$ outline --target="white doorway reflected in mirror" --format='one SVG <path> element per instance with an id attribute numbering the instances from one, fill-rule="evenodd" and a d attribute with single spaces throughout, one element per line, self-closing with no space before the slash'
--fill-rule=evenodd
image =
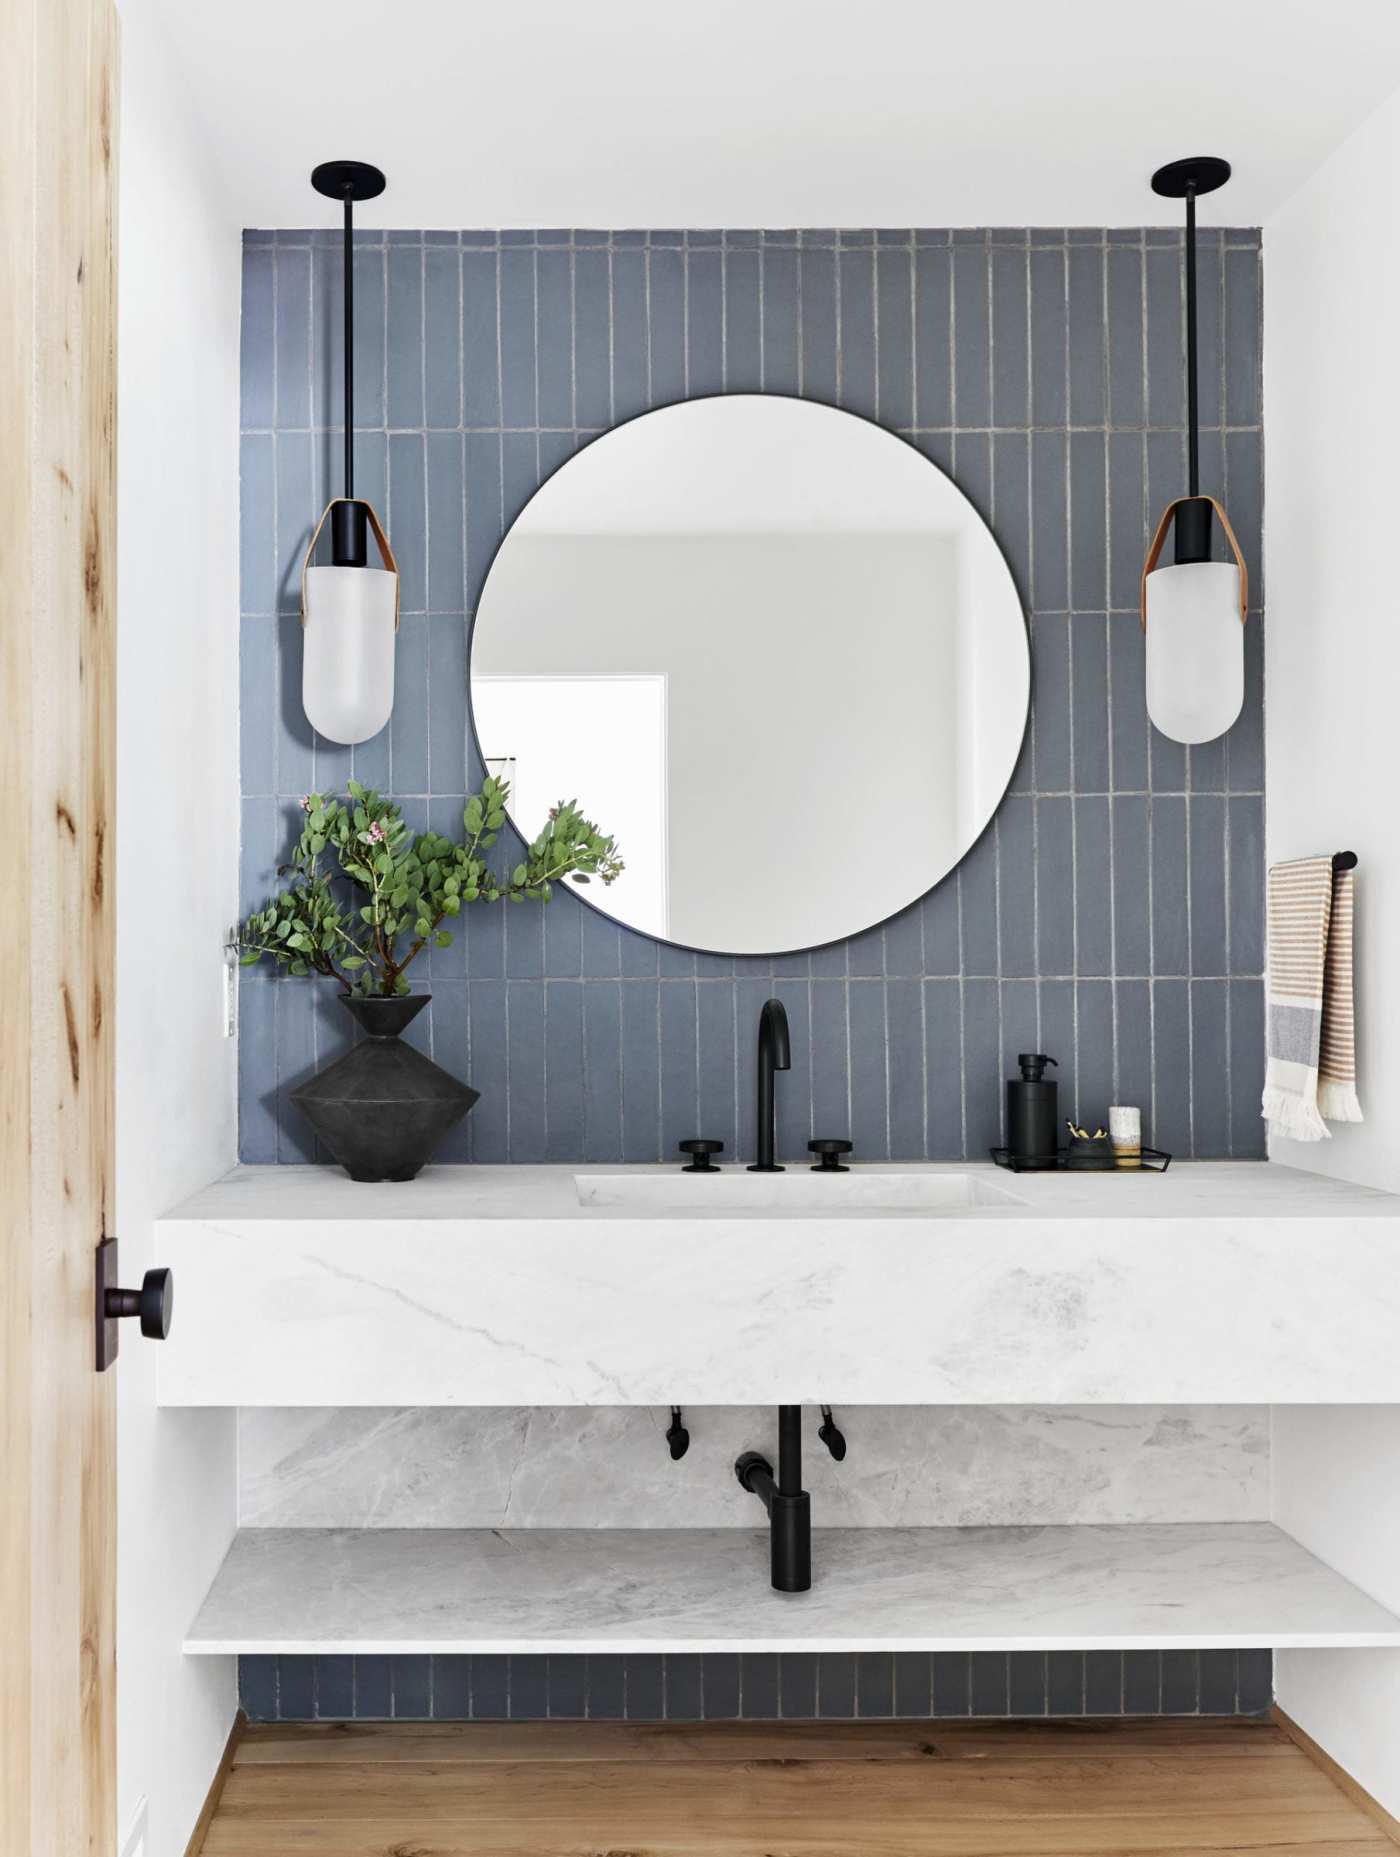
<path id="1" fill-rule="evenodd" d="M 510 782 L 509 817 L 527 839 L 539 831 L 559 799 L 576 799 L 583 812 L 617 840 L 626 867 L 608 891 L 609 909 L 625 900 L 624 920 L 643 932 L 667 939 L 670 929 L 667 840 L 668 788 L 667 727 L 668 681 L 664 674 L 531 676 L 476 675 L 472 689 L 475 724 L 487 773 Z M 526 755 L 510 752 L 514 744 L 528 743 Z M 592 886 L 578 886 L 586 898 Z"/>

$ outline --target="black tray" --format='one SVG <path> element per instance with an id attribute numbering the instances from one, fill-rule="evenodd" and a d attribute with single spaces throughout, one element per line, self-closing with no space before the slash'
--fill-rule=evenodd
<path id="1" fill-rule="evenodd" d="M 1045 1171 L 1064 1171 L 1109 1173 L 1127 1175 L 1144 1172 L 1165 1173 L 1173 1157 L 1169 1152 L 1143 1146 L 1140 1151 L 1141 1164 L 1137 1169 L 1111 1165 L 1091 1167 L 1082 1165 L 1070 1166 L 1066 1149 L 1059 1150 L 1054 1163 L 1036 1162 L 1027 1163 L 1011 1155 L 1006 1147 L 992 1147 L 989 1152 L 994 1163 L 1015 1173 Z"/>

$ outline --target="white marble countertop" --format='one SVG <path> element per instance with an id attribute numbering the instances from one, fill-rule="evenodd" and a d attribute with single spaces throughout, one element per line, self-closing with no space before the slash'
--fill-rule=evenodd
<path id="1" fill-rule="evenodd" d="M 813 1541 L 813 1589 L 804 1595 L 776 1594 L 768 1584 L 766 1533 L 746 1530 L 373 1530 L 251 1529 L 240 1532 L 185 1641 L 186 1653 L 372 1653 L 1099 1649 L 1400 1646 L 1400 1621 L 1269 1523 L 960 1529 L 817 1529 Z"/>
<path id="2" fill-rule="evenodd" d="M 494 1165 L 429 1166 L 411 1183 L 356 1184 L 338 1167 L 240 1165 L 172 1210 L 168 1220 L 207 1222 L 319 1221 L 380 1223 L 482 1221 L 658 1222 L 653 1210 L 580 1204 L 575 1179 L 608 1176 L 665 1177 L 693 1196 L 693 1207 L 667 1210 L 663 1222 L 711 1221 L 724 1215 L 761 1222 L 813 1217 L 809 1195 L 791 1212 L 778 1207 L 719 1211 L 708 1197 L 713 1182 L 669 1166 Z M 1052 1172 L 1012 1174 L 989 1163 L 887 1164 L 858 1167 L 849 1176 L 971 1176 L 1005 1190 L 1007 1203 L 962 1209 L 958 1216 L 984 1222 L 1110 1221 L 1116 1224 L 1189 1218 L 1237 1220 L 1379 1219 L 1400 1222 L 1400 1196 L 1265 1162 L 1176 1162 L 1163 1173 Z M 927 1217 L 918 1211 L 839 1207 L 833 1215 L 881 1223 Z M 812 1178 L 806 1162 L 790 1162 L 793 1183 Z M 733 1167 L 722 1170 L 721 1179 L 745 1172 Z"/>
<path id="3" fill-rule="evenodd" d="M 175 1324 L 159 1360 L 164 1405 L 555 1406 L 842 1402 L 867 1405 L 1400 1402 L 1400 1198 L 1266 1163 L 1175 1164 L 1167 1174 L 1014 1175 L 983 1168 L 890 1168 L 896 1174 L 972 1176 L 1005 1195 L 1001 1203 L 936 1212 L 867 1208 L 656 1211 L 580 1204 L 575 1175 L 638 1174 L 681 1181 L 674 1170 L 434 1167 L 407 1185 L 362 1186 L 332 1168 L 238 1168 L 173 1211 L 158 1229 L 159 1258 L 176 1272 Z M 802 1173 L 803 1198 L 823 1182 Z"/>

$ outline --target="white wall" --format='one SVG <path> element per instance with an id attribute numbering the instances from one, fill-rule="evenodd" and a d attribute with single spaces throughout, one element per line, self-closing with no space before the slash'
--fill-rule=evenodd
<path id="1" fill-rule="evenodd" d="M 1334 1126 L 1330 1142 L 1271 1144 L 1273 1158 L 1374 1186 L 1400 1190 L 1400 1088 L 1393 1054 L 1400 1035 L 1400 980 L 1392 956 L 1400 901 L 1400 819 L 1396 804 L 1396 693 L 1400 686 L 1400 631 L 1395 552 L 1400 466 L 1393 435 L 1400 383 L 1395 324 L 1400 246 L 1400 102 L 1397 95 L 1359 129 L 1265 227 L 1265 427 L 1268 494 L 1266 700 L 1268 772 L 1267 840 L 1269 861 L 1351 847 L 1359 854 L 1357 943 L 1359 1091 L 1366 1123 Z M 1395 1544 L 1400 1535 L 1400 1411 L 1280 1408 L 1274 1414 L 1274 1511 L 1281 1524 L 1384 1603 L 1400 1605 Z M 1400 1654 L 1292 1652 L 1276 1660 L 1278 1702 L 1393 1813 L 1400 1813 Z"/>
<path id="2" fill-rule="evenodd" d="M 237 424 L 240 235 L 236 215 L 224 206 L 144 0 L 123 4 L 120 226 L 117 889 L 117 1217 L 123 1281 L 135 1284 L 153 1263 L 152 1218 L 235 1159 L 235 1040 L 223 1037 L 220 942 L 237 909 Z M 157 1348 L 124 1325 L 118 1373 L 118 1769 L 120 1845 L 151 1857 L 179 1857 L 215 1770 L 236 1706 L 234 1660 L 184 1660 L 179 1642 L 233 1533 L 235 1510 L 234 1414 L 156 1412 Z M 136 1827 L 145 1801 L 145 1847 Z"/>

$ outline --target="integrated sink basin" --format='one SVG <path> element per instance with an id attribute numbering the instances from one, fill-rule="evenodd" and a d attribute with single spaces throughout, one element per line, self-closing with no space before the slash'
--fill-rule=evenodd
<path id="1" fill-rule="evenodd" d="M 995 1181 L 973 1173 L 860 1170 L 843 1173 L 816 1173 L 803 1166 L 782 1172 L 754 1173 L 741 1170 L 696 1174 L 682 1172 L 590 1173 L 573 1176 L 580 1206 L 612 1208 L 668 1214 L 694 1212 L 788 1211 L 808 1215 L 827 1213 L 902 1212 L 926 1215 L 960 1213 L 981 1208 L 1023 1206 L 1026 1202 Z"/>

